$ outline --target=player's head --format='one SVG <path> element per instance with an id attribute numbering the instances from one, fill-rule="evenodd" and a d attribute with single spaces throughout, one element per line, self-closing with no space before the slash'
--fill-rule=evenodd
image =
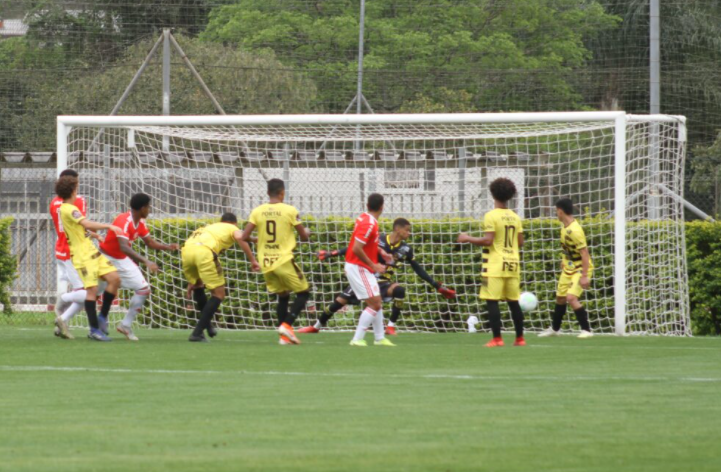
<path id="1" fill-rule="evenodd" d="M 369 195 L 367 201 L 367 210 L 370 212 L 375 212 L 382 213 L 384 202 L 384 197 L 380 194 L 374 193 Z"/>
<path id="2" fill-rule="evenodd" d="M 270 198 L 274 198 L 283 201 L 285 194 L 285 185 L 283 180 L 276 178 L 272 178 L 267 183 L 267 193 Z"/>
<path id="3" fill-rule="evenodd" d="M 61 176 L 56 182 L 55 187 L 55 191 L 58 196 L 64 200 L 68 200 L 77 194 L 78 178 L 73 176 Z"/>
<path id="4" fill-rule="evenodd" d="M 573 216 L 574 212 L 574 208 L 572 200 L 569 198 L 562 198 L 557 201 L 555 205 L 557 212 L 557 216 L 560 220 L 564 216 Z"/>
<path id="5" fill-rule="evenodd" d="M 69 176 L 77 178 L 79 178 L 79 176 L 78 172 L 72 169 L 65 169 L 60 173 L 59 177 Z"/>
<path id="6" fill-rule="evenodd" d="M 140 218 L 147 218 L 150 212 L 150 206 L 151 198 L 149 195 L 142 193 L 137 193 L 132 196 L 130 201 L 130 205 L 131 209 L 140 213 Z"/>
<path id="7" fill-rule="evenodd" d="M 221 222 L 226 223 L 237 224 L 238 222 L 237 217 L 234 213 L 230 212 L 225 212 L 221 217 Z"/>
<path id="8" fill-rule="evenodd" d="M 407 219 L 403 218 L 397 218 L 393 223 L 393 232 L 399 237 L 401 241 L 407 240 L 410 236 L 411 228 L 411 223 Z"/>
<path id="9" fill-rule="evenodd" d="M 492 196 L 495 200 L 505 204 L 515 196 L 517 192 L 515 184 L 510 179 L 504 178 L 496 178 L 490 185 L 490 191 Z"/>

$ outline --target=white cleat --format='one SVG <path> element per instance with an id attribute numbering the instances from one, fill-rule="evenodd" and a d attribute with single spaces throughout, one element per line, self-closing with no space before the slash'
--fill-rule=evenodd
<path id="1" fill-rule="evenodd" d="M 593 333 L 589 331 L 582 330 L 580 334 L 576 337 L 580 339 L 585 339 L 593 337 Z"/>
<path id="2" fill-rule="evenodd" d="M 560 331 L 556 331 L 551 328 L 549 328 L 539 333 L 538 337 L 554 337 L 559 336 L 561 335 Z"/>
<path id="3" fill-rule="evenodd" d="M 127 327 L 120 323 L 116 325 L 116 330 L 120 333 L 126 336 L 126 338 L 130 341 L 139 341 L 139 338 L 134 334 L 132 329 L 131 327 Z"/>
<path id="4" fill-rule="evenodd" d="M 71 334 L 67 325 L 62 319 L 61 317 L 57 317 L 55 321 L 55 335 L 64 339 L 74 339 L 74 336 Z"/>

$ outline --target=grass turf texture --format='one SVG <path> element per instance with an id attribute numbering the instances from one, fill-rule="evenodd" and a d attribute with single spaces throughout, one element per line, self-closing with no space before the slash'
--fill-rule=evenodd
<path id="1" fill-rule="evenodd" d="M 538 339 L 530 335 L 528 348 L 483 349 L 488 334 L 398 335 L 396 348 L 350 348 L 348 333 L 305 335 L 301 346 L 278 346 L 272 332 L 224 332 L 209 344 L 190 344 L 185 331 L 137 330 L 142 342 L 133 344 L 116 335 L 113 343 L 101 344 L 84 339 L 84 330 L 73 330 L 78 339 L 68 342 L 52 337 L 51 327 L 0 328 L 0 458 L 0 471 L 165 470 L 169 471 L 246 470 L 569 471 L 718 471 L 721 439 L 721 339 L 595 337 L 584 341 L 570 337 Z"/>

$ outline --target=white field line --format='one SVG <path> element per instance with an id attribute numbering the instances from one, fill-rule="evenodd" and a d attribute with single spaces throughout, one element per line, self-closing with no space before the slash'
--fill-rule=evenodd
<path id="1" fill-rule="evenodd" d="M 231 370 L 227 371 L 209 370 L 142 369 L 85 367 L 55 366 L 26 366 L 0 365 L 0 371 L 11 372 L 54 372 L 87 373 L 140 374 L 201 375 L 239 375 L 262 376 L 365 378 L 375 379 L 448 380 L 509 381 L 576 382 L 633 381 L 640 382 L 721 382 L 721 378 L 677 377 L 645 376 L 524 376 L 520 375 L 508 376 L 461 375 L 439 374 L 383 374 L 336 372 L 312 372 Z"/>

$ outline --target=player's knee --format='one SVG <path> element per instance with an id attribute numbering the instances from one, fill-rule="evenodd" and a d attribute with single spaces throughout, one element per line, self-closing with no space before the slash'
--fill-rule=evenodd
<path id="1" fill-rule="evenodd" d="M 141 296 L 149 296 L 151 292 L 151 288 L 148 286 L 149 287 L 142 288 L 138 290 L 135 291 L 135 294 Z"/>
<path id="2" fill-rule="evenodd" d="M 400 299 L 404 299 L 406 295 L 406 290 L 404 286 L 398 285 L 391 291 L 391 293 L 393 298 Z"/>
<path id="3" fill-rule="evenodd" d="M 345 306 L 348 302 L 348 300 L 342 297 L 337 297 L 335 300 L 335 302 L 343 306 Z"/>
<path id="4" fill-rule="evenodd" d="M 378 297 L 374 297 L 367 300 L 367 306 L 376 311 L 379 311 L 382 307 L 382 300 Z"/>
<path id="5" fill-rule="evenodd" d="M 310 291 L 308 290 L 302 292 L 296 293 L 296 299 L 301 300 L 307 301 L 310 297 Z"/>
<path id="6" fill-rule="evenodd" d="M 225 297 L 226 295 L 224 286 L 222 286 L 211 290 L 212 296 L 222 301 Z"/>
<path id="7" fill-rule="evenodd" d="M 567 303 L 574 309 L 576 309 L 580 308 L 580 303 L 578 299 L 575 295 L 570 295 L 569 293 L 566 298 Z"/>
<path id="8" fill-rule="evenodd" d="M 567 297 L 563 297 L 557 296 L 556 299 L 556 303 L 559 305 L 566 305 L 567 303 Z"/>

